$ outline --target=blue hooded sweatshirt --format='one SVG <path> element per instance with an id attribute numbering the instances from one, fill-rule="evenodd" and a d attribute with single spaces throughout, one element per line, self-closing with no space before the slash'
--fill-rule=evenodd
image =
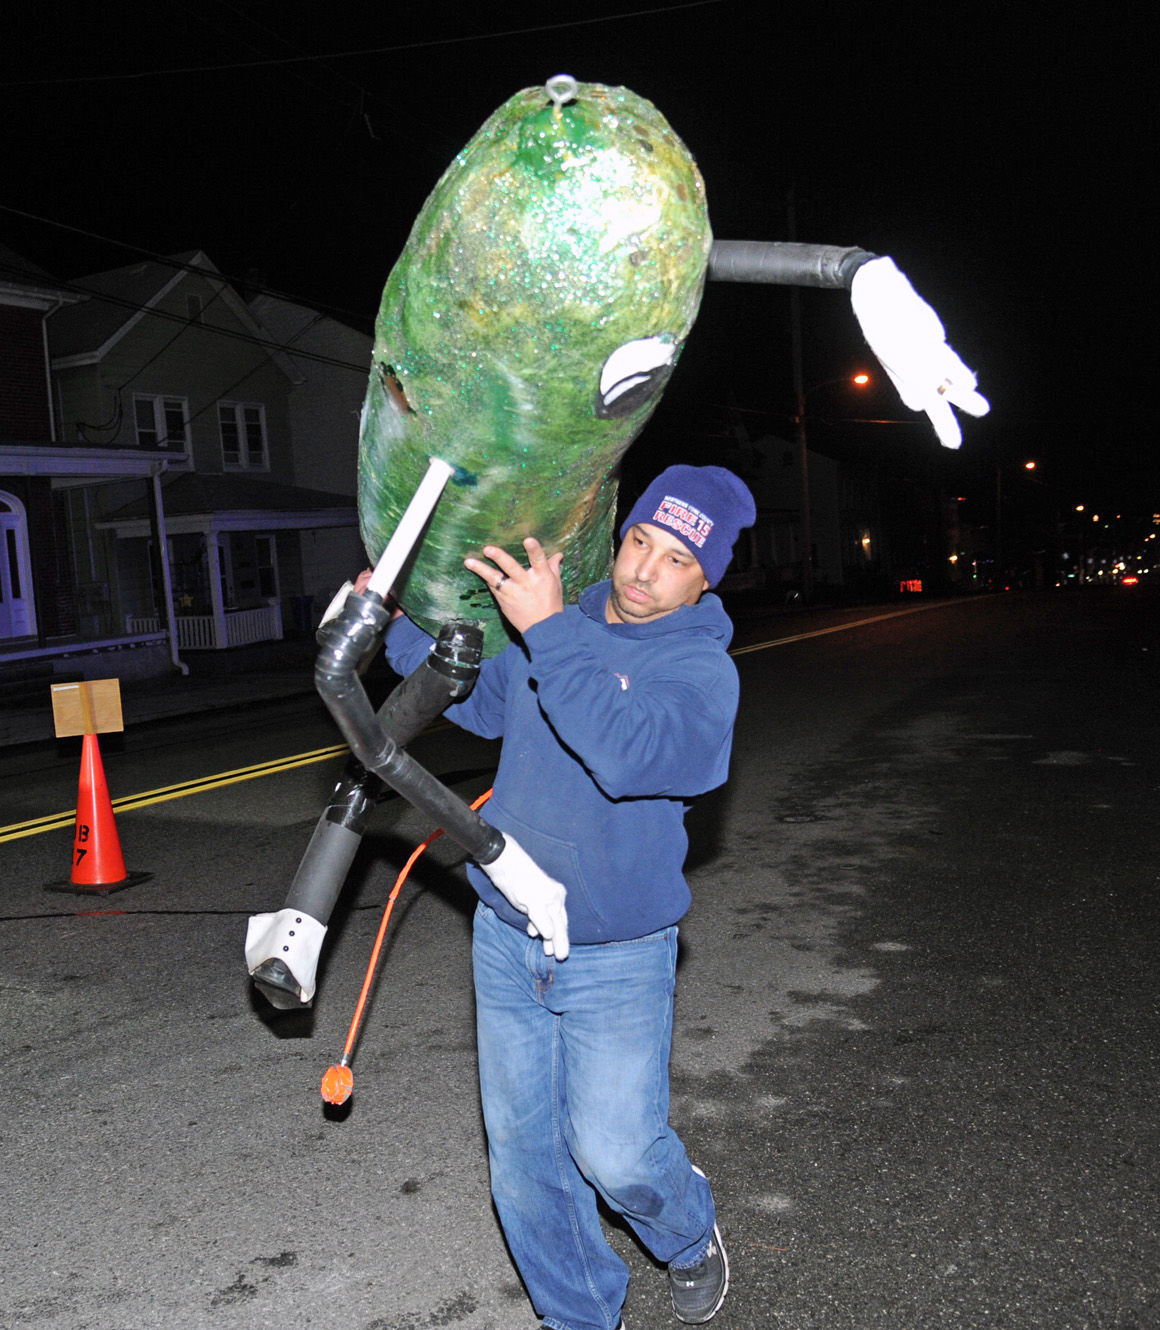
<path id="1" fill-rule="evenodd" d="M 585 589 L 579 603 L 530 627 L 521 640 L 485 662 L 470 697 L 447 708 L 447 718 L 482 737 L 503 739 L 494 792 L 485 810 L 488 823 L 513 836 L 544 872 L 564 883 L 571 943 L 597 943 L 639 937 L 675 923 L 689 909 L 690 893 L 682 872 L 688 844 L 683 821 L 688 800 L 725 782 L 739 694 L 737 671 L 726 651 L 733 628 L 718 597 L 706 592 L 699 601 L 644 624 L 607 623 L 604 613 L 611 583 L 606 581 Z M 393 621 L 384 641 L 391 666 L 404 676 L 419 665 L 433 640 L 401 615 Z M 508 903 L 476 864 L 468 864 L 469 877 L 480 898 L 509 923 L 524 931 L 528 920 Z"/>

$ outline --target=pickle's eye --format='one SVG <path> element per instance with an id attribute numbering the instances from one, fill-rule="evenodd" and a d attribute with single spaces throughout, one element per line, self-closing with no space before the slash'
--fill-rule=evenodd
<path id="1" fill-rule="evenodd" d="M 408 414 L 415 414 L 407 398 L 405 390 L 393 365 L 380 363 L 378 367 L 381 382 L 388 397 L 401 412 Z"/>
<path id="2" fill-rule="evenodd" d="M 628 415 L 647 403 L 660 393 L 672 372 L 678 347 L 673 341 L 660 337 L 649 337 L 625 343 L 610 355 L 603 366 L 595 410 L 598 418 L 611 419 Z"/>

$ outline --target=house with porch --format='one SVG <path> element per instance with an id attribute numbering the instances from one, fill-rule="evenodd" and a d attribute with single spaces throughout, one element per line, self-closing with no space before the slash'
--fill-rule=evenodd
<path id="1" fill-rule="evenodd" d="M 185 655 L 309 633 L 334 589 L 362 563 L 354 498 L 359 408 L 370 354 L 370 338 L 288 302 L 277 312 L 317 342 L 330 334 L 331 353 L 320 352 L 268 328 L 203 253 L 193 252 L 162 260 L 151 259 L 55 286 L 43 274 L 0 267 L 0 362 L 0 482 L 7 575 L 4 618 L 0 620 L 0 659 L 67 657 L 83 673 L 100 672 L 94 653 L 132 648 L 137 672 L 190 668 Z M 37 410 L 20 417 L 3 377 L 19 345 L 28 361 L 34 330 L 40 337 Z M 22 592 L 26 607 L 18 611 L 12 586 Z M 22 401 L 31 395 L 25 368 Z"/>
<path id="2" fill-rule="evenodd" d="M 5 246 L 0 246 L 0 682 L 5 696 L 60 673 L 81 674 L 73 658 L 127 645 L 125 636 L 103 611 L 109 596 L 95 548 L 73 534 L 82 529 L 84 513 L 107 486 L 150 487 L 167 462 L 153 450 L 62 442 L 50 367 L 49 332 L 52 317 L 84 300 L 85 296 Z M 121 658 L 118 673 L 153 672 L 167 668 L 164 644 L 155 640 L 130 644 L 144 649 Z"/>

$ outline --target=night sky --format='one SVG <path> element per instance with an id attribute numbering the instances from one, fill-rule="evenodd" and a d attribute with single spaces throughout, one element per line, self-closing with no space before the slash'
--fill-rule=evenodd
<path id="1" fill-rule="evenodd" d="M 956 5 L 770 6 L 726 0 L 680 5 L 566 1 L 477 6 L 155 0 L 153 4 L 34 5 L 9 4 L 0 45 L 0 240 L 63 278 L 119 266 L 147 253 L 203 249 L 223 272 L 332 311 L 369 330 L 382 286 L 427 192 L 485 117 L 514 92 L 565 71 L 584 81 L 625 85 L 656 103 L 689 146 L 705 176 L 714 235 L 723 239 L 787 239 L 787 193 L 796 196 L 797 238 L 890 253 L 944 320 L 950 342 L 976 371 L 993 413 L 965 424 L 960 483 L 993 490 L 994 470 L 1033 457 L 1056 502 L 1160 510 L 1152 409 L 1154 272 L 1143 226 L 1155 138 L 1143 10 L 1137 28 L 1086 7 Z M 786 290 L 711 284 L 669 397 L 641 444 L 663 447 L 654 432 L 681 417 L 691 426 L 727 402 L 758 427 L 788 434 L 792 402 Z M 872 364 L 842 293 L 804 292 L 805 382 L 818 383 Z M 912 419 L 887 388 L 854 402 L 824 389 L 810 404 L 832 420 L 849 414 Z M 938 448 L 933 433 L 901 425 L 859 432 L 859 449 Z"/>

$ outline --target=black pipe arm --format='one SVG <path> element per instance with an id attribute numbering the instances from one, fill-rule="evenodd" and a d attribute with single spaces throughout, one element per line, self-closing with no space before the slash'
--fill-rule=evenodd
<path id="1" fill-rule="evenodd" d="M 792 242 L 733 241 L 715 240 L 711 250 L 708 269 L 709 280 L 815 287 L 831 289 L 848 289 L 858 268 L 877 256 L 858 247 L 844 247 Z"/>
<path id="2" fill-rule="evenodd" d="M 341 613 L 321 628 L 319 635 L 321 645 L 315 668 L 315 686 L 359 762 L 433 820 L 477 862 L 484 866 L 499 856 L 504 846 L 503 836 L 402 749 L 381 727 L 356 671 L 359 661 L 382 637 L 390 621 L 390 613 L 376 594 L 350 594 Z M 456 669 L 453 651 L 444 667 Z"/>

